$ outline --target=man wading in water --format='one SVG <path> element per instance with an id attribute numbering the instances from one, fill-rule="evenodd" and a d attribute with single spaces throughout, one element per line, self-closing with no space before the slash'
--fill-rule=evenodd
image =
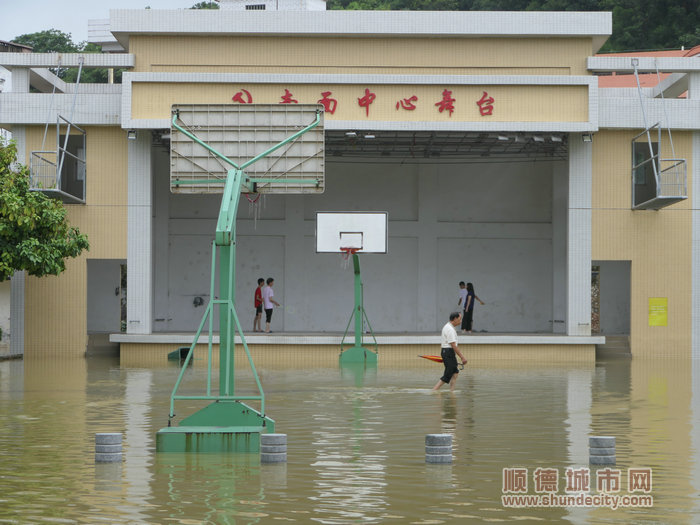
<path id="1" fill-rule="evenodd" d="M 462 365 L 466 365 L 467 361 L 460 351 L 457 344 L 457 333 L 455 327 L 461 324 L 462 314 L 459 312 L 452 312 L 449 318 L 449 322 L 445 324 L 442 330 L 441 341 L 441 356 L 443 360 L 444 368 L 444 374 L 433 388 L 434 391 L 438 390 L 444 384 L 450 384 L 450 391 L 454 391 L 455 384 L 459 373 L 456 355 L 461 358 Z"/>

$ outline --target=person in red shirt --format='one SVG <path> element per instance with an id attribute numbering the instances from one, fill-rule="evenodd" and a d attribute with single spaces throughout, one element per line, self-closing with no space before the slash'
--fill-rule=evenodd
<path id="1" fill-rule="evenodd" d="M 255 311 L 254 326 L 254 332 L 262 332 L 261 323 L 263 306 L 262 293 L 262 288 L 265 282 L 263 278 L 259 278 L 257 281 L 258 285 L 255 291 L 254 300 Z"/>

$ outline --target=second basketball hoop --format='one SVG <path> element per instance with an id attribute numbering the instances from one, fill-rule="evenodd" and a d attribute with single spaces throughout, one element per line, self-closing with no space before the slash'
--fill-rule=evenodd
<path id="1" fill-rule="evenodd" d="M 340 253 L 343 268 L 347 268 L 353 259 L 354 283 L 354 306 L 340 345 L 341 349 L 340 365 L 354 363 L 377 364 L 378 345 L 364 308 L 363 287 L 361 276 L 359 253 L 387 253 L 387 212 L 318 212 L 316 224 L 316 253 Z M 351 324 L 354 319 L 354 345 L 344 342 Z M 365 347 L 363 339 L 365 332 L 369 333 L 373 340 L 373 350 Z"/>

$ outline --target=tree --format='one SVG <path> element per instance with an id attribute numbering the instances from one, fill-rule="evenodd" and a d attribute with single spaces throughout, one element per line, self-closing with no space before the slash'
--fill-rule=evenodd
<path id="1" fill-rule="evenodd" d="M 682 46 L 691 47 L 700 44 L 700 2 L 692 0 L 327 0 L 327 8 L 346 10 L 360 9 L 367 10 L 415 10 L 500 11 L 608 11 L 613 13 L 613 33 L 599 52 L 615 52 L 641 50 L 677 49 Z"/>
<path id="2" fill-rule="evenodd" d="M 33 47 L 33 52 L 40 53 L 54 52 L 63 53 L 75 53 L 80 51 L 83 46 L 79 44 L 77 45 L 73 42 L 71 34 L 54 29 L 50 29 L 34 33 L 25 34 L 15 37 L 12 42 Z"/>
<path id="3" fill-rule="evenodd" d="M 33 52 L 40 53 L 56 52 L 61 53 L 102 53 L 101 46 L 86 42 L 74 43 L 70 34 L 54 29 L 34 33 L 24 34 L 14 38 L 12 42 L 32 46 Z M 108 78 L 107 68 L 86 68 L 81 71 L 80 83 L 106 83 Z M 59 69 L 51 68 L 52 72 L 66 82 L 75 83 L 77 79 L 78 68 Z M 123 69 L 116 69 L 115 74 L 115 82 L 120 84 Z"/>
<path id="4" fill-rule="evenodd" d="M 70 227 L 66 218 L 66 211 L 61 202 L 47 197 L 42 193 L 29 190 L 29 171 L 26 166 L 17 163 L 17 151 L 14 142 L 0 142 L 0 282 L 9 279 L 15 271 L 25 271 L 31 276 L 57 275 L 65 270 L 65 259 L 77 257 L 84 250 L 89 250 L 88 238 L 75 227 Z"/>
<path id="5" fill-rule="evenodd" d="M 213 1 L 200 1 L 193 5 L 190 9 L 219 9 L 219 5 L 217 2 Z"/>

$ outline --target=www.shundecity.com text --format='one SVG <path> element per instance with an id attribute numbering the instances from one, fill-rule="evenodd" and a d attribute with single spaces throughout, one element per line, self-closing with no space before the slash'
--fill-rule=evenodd
<path id="1" fill-rule="evenodd" d="M 593 494 L 579 493 L 581 494 L 549 494 L 527 495 L 502 495 L 502 506 L 513 508 L 550 507 L 603 507 L 612 509 L 637 507 L 644 508 L 653 507 L 653 495 Z"/>

